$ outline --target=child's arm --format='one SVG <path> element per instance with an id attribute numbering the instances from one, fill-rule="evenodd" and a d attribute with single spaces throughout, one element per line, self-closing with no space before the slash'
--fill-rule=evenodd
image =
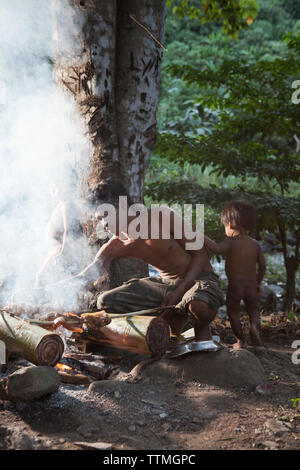
<path id="1" fill-rule="evenodd" d="M 210 239 L 206 236 L 204 236 L 204 243 L 206 248 L 216 254 L 226 254 L 229 250 L 231 243 L 231 242 L 230 238 L 226 237 L 222 242 L 218 243 L 217 243 Z"/>
<path id="2" fill-rule="evenodd" d="M 260 290 L 260 285 L 265 274 L 266 268 L 266 264 L 264 255 L 262 250 L 260 246 L 258 244 L 258 249 L 257 262 L 259 266 L 257 276 L 257 282 L 258 290 Z"/>

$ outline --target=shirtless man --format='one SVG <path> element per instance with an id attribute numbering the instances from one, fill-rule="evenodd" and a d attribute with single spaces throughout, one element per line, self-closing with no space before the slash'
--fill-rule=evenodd
<path id="1" fill-rule="evenodd" d="M 175 223 L 184 224 L 182 217 L 175 212 L 167 208 L 155 208 L 147 211 L 148 229 L 146 238 L 133 238 L 127 234 L 122 235 L 117 222 L 114 236 L 99 250 L 93 263 L 79 275 L 84 276 L 93 264 L 101 263 L 107 271 L 114 260 L 121 258 L 138 258 L 153 266 L 159 272 L 159 276 L 140 279 L 133 279 L 116 288 L 100 294 L 97 304 L 98 309 L 117 313 L 135 311 L 162 306 L 176 306 L 176 311 L 163 316 L 169 322 L 173 336 L 178 336 L 189 319 L 194 319 L 195 325 L 195 341 L 211 340 L 209 325 L 216 315 L 218 308 L 223 302 L 223 296 L 218 281 L 218 277 L 213 271 L 205 248 L 187 251 L 185 244 L 192 241 L 185 236 L 186 231 L 182 230 L 183 235 L 180 239 L 174 238 L 175 228 Z M 170 239 L 164 239 L 161 221 L 159 225 L 157 239 L 151 238 L 151 229 L 153 210 L 163 210 L 170 218 Z M 106 230 L 110 230 L 106 220 L 101 219 Z M 136 217 L 127 217 L 128 224 Z"/>
<path id="2" fill-rule="evenodd" d="M 226 300 L 227 310 L 232 329 L 238 341 L 232 346 L 235 348 L 241 348 L 247 346 L 240 319 L 240 306 L 241 300 L 243 300 L 250 319 L 250 334 L 253 345 L 261 346 L 262 344 L 258 329 L 259 316 L 258 307 L 258 295 L 260 292 L 260 285 L 265 273 L 266 266 L 264 256 L 260 246 L 258 242 L 248 235 L 255 229 L 256 215 L 256 211 L 252 204 L 246 201 L 240 200 L 232 201 L 222 210 L 221 217 L 221 221 L 224 225 L 227 237 L 220 243 L 216 243 L 205 236 L 205 246 L 215 254 L 222 254 L 226 256 L 225 270 L 228 280 L 228 287 Z"/>

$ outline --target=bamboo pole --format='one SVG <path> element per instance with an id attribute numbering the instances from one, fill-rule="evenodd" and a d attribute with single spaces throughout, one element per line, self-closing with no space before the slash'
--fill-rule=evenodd
<path id="1" fill-rule="evenodd" d="M 0 312 L 0 340 L 4 341 L 7 351 L 17 354 L 36 365 L 42 365 L 53 366 L 58 362 L 64 351 L 64 343 L 59 335 L 51 333 L 37 325 L 33 325 L 24 319 L 18 319 L 5 312 Z"/>

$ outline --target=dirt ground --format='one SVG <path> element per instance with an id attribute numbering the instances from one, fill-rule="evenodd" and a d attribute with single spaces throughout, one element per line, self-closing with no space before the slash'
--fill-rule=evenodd
<path id="1" fill-rule="evenodd" d="M 99 382 L 93 391 L 89 391 L 87 386 L 76 386 L 62 384 L 58 392 L 31 403 L 0 402 L 0 449 L 82 449 L 94 442 L 106 449 L 125 450 L 141 449 L 150 450 L 255 449 L 300 449 L 300 410 L 293 406 L 292 399 L 300 398 L 300 365 L 294 365 L 290 359 L 292 341 L 298 338 L 295 330 L 279 332 L 275 327 L 264 330 L 262 335 L 266 348 L 263 354 L 250 348 L 262 362 L 269 381 L 273 386 L 272 394 L 268 396 L 261 395 L 255 390 L 249 391 L 242 387 L 225 389 L 196 382 L 185 382 L 178 378 L 171 381 L 169 377 L 151 378 L 145 376 L 135 384 L 125 381 L 126 373 L 142 358 L 136 354 L 123 352 L 118 374 L 111 380 Z M 223 345 L 228 346 L 233 343 L 233 336 L 226 320 L 218 320 L 213 325 L 213 332 L 220 335 Z M 9 367 L 16 367 L 13 362 Z"/>

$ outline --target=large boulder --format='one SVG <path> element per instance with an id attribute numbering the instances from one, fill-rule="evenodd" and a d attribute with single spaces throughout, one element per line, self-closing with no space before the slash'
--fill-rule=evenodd
<path id="1" fill-rule="evenodd" d="M 263 366 L 257 357 L 252 353 L 245 349 L 233 349 L 225 348 L 217 352 L 208 352 L 192 353 L 183 359 L 164 359 L 149 366 L 143 371 L 143 376 L 154 377 L 161 377 L 173 379 L 180 378 L 186 381 L 194 381 L 210 385 L 213 385 L 228 389 L 239 387 L 249 390 L 253 390 L 259 384 L 266 380 L 266 375 Z"/>

